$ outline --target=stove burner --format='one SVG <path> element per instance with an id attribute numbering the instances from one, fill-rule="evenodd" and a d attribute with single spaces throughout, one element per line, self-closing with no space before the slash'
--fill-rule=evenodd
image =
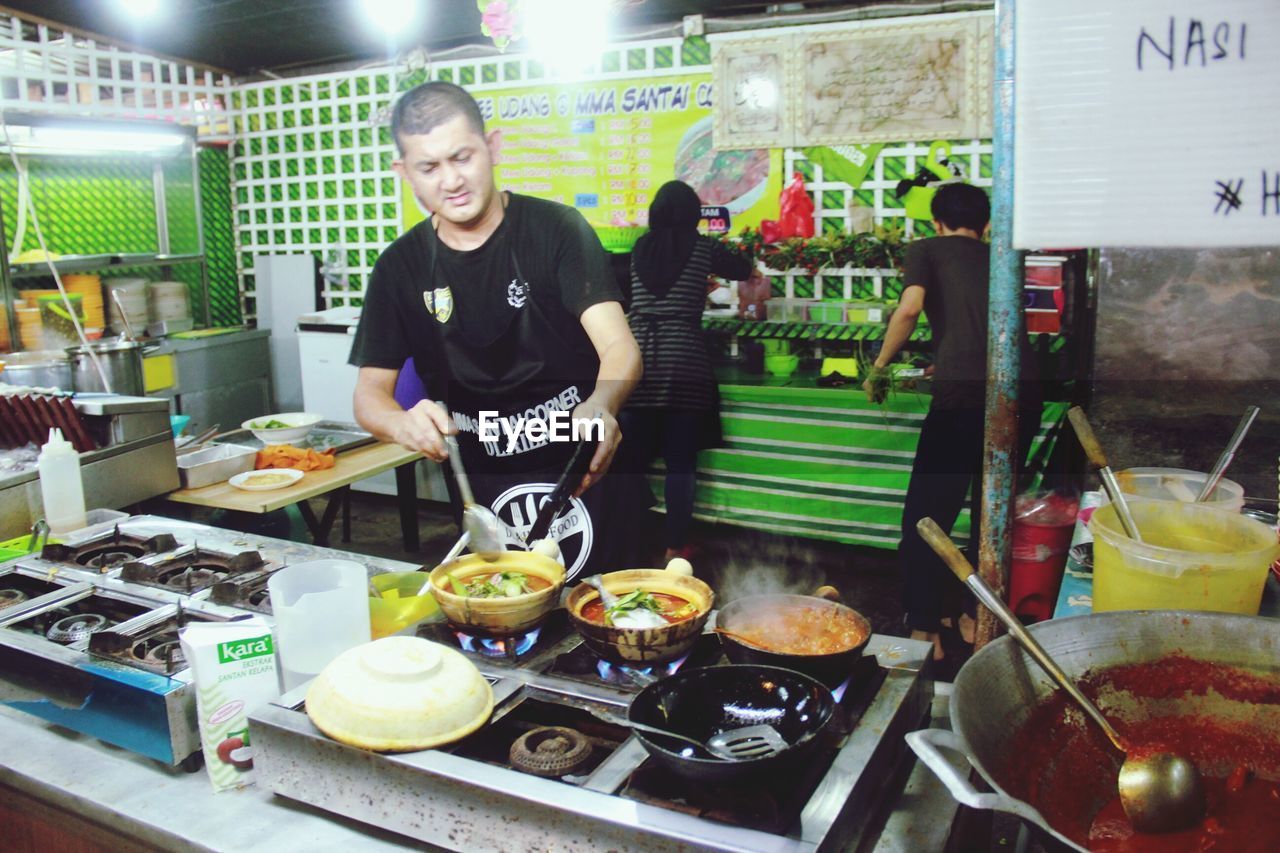
<path id="1" fill-rule="evenodd" d="M 28 595 L 23 591 L 15 589 L 4 588 L 0 590 L 0 610 L 20 604 L 28 599 Z"/>
<path id="2" fill-rule="evenodd" d="M 540 632 L 540 628 L 536 628 L 530 632 L 520 637 L 500 638 L 483 638 L 470 635 L 460 631 L 454 631 L 460 646 L 464 651 L 473 652 L 486 657 L 502 658 L 515 658 L 528 652 L 536 645 Z"/>
<path id="3" fill-rule="evenodd" d="M 589 762 L 592 754 L 592 744 L 587 737 L 575 729 L 557 726 L 545 726 L 533 729 L 523 734 L 512 744 L 509 754 L 510 763 L 514 769 L 537 776 L 556 777 L 571 775 Z"/>
<path id="4" fill-rule="evenodd" d="M 85 639 L 95 632 L 107 626 L 109 620 L 104 616 L 94 613 L 84 613 L 65 617 L 52 624 L 46 632 L 47 639 L 60 643 L 69 644 Z"/>
<path id="5" fill-rule="evenodd" d="M 682 657 L 664 664 L 641 668 L 613 664 L 603 659 L 597 661 L 596 668 L 601 680 L 609 684 L 614 684 L 647 686 L 662 677 L 673 675 L 678 671 L 688 658 L 687 654 Z"/>
<path id="6" fill-rule="evenodd" d="M 159 575 L 156 582 L 170 588 L 190 593 L 204 588 L 227 578 L 230 574 L 223 565 L 211 564 L 194 564 L 188 567 Z"/>
<path id="7" fill-rule="evenodd" d="M 148 642 L 139 643 L 132 650 L 134 657 L 141 661 L 162 667 L 168 672 L 172 672 L 185 666 L 185 656 L 178 640 L 163 640 L 152 645 Z"/>
<path id="8" fill-rule="evenodd" d="M 116 568 L 124 563 L 141 556 L 146 552 L 142 547 L 122 543 L 108 545 L 98 548 L 94 548 L 77 555 L 74 560 L 81 565 L 106 571 Z"/>

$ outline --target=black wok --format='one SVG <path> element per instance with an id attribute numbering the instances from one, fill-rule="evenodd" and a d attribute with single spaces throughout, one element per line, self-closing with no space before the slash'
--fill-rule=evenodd
<path id="1" fill-rule="evenodd" d="M 637 731 L 633 733 L 656 761 L 675 773 L 695 781 L 715 784 L 744 782 L 797 765 L 812 751 L 834 711 L 835 702 L 829 690 L 812 678 L 790 670 L 761 666 L 730 665 L 681 670 L 644 688 L 631 703 L 627 717 L 632 721 L 669 730 L 704 742 L 719 732 L 766 723 L 777 729 L 789 746 L 772 755 L 740 761 L 726 761 L 672 738 Z"/>
<path id="2" fill-rule="evenodd" d="M 835 687 L 848 678 L 858 662 L 871 635 L 871 625 L 865 617 L 845 605 L 815 596 L 776 594 L 743 597 L 735 600 L 718 611 L 716 624 L 726 656 L 734 663 L 783 667 L 810 675 L 829 687 Z M 787 654 L 749 643 L 730 635 L 734 633 L 751 633 L 752 627 L 789 609 L 800 608 L 830 608 L 849 616 L 863 627 L 864 638 L 860 643 L 847 649 L 825 654 Z"/>

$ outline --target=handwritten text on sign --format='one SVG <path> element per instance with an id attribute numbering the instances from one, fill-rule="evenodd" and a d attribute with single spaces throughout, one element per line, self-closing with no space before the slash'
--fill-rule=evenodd
<path id="1" fill-rule="evenodd" d="M 1014 243 L 1019 248 L 1062 246 L 1235 246 L 1280 244 L 1280 110 L 1274 109 L 1274 84 L 1280 77 L 1280 4 L 1272 0 L 1222 0 L 1213 4 L 1191 0 L 1134 0 L 1122 4 L 1103 0 L 1078 0 L 1069 5 L 1048 0 L 1034 0 L 1018 6 L 1017 37 Z"/>

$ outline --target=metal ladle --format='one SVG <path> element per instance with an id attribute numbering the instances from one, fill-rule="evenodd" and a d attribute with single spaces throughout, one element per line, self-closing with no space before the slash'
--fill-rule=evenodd
<path id="1" fill-rule="evenodd" d="M 645 629 L 663 627 L 669 623 L 661 616 L 649 610 L 637 608 L 627 612 L 619 613 L 612 616 L 612 623 L 615 628 Z M 612 610 L 616 606 L 620 599 L 610 591 L 606 589 L 600 576 L 594 574 L 583 581 L 596 590 L 606 611 Z"/>
<path id="2" fill-rule="evenodd" d="M 1091 464 L 1097 468 L 1104 489 L 1110 501 L 1115 505 L 1117 516 L 1126 534 L 1138 543 L 1143 541 L 1121 489 L 1083 410 L 1079 407 L 1072 407 L 1067 414 L 1082 447 Z"/>
<path id="3" fill-rule="evenodd" d="M 476 503 L 462 463 L 460 450 L 454 435 L 445 435 L 445 441 L 449 451 L 448 458 L 452 466 L 463 502 L 463 530 L 470 535 L 470 542 L 472 550 L 488 562 L 496 561 L 505 550 L 502 539 L 499 519 L 491 510 Z"/>
<path id="4" fill-rule="evenodd" d="M 1206 501 L 1212 493 L 1223 476 L 1260 411 L 1258 406 L 1250 406 L 1243 415 L 1235 431 L 1223 452 L 1218 459 L 1195 500 L 1200 503 Z"/>
<path id="5" fill-rule="evenodd" d="M 111 291 L 112 296 L 120 315 L 121 321 L 124 327 L 124 332 L 122 336 L 122 340 L 132 341 L 136 340 L 127 316 L 122 299 L 122 290 L 114 287 Z"/>
<path id="6" fill-rule="evenodd" d="M 917 531 L 960 580 L 966 584 L 986 607 L 1002 621 L 1013 636 L 1044 671 L 1081 706 L 1088 716 L 1099 725 L 1116 749 L 1126 756 L 1119 773 L 1118 790 L 1123 809 L 1134 829 L 1146 833 L 1168 832 L 1186 828 L 1197 823 L 1204 814 L 1206 802 L 1200 774 L 1194 764 L 1185 757 L 1170 752 L 1135 750 L 1117 732 L 1096 706 L 1079 689 L 978 574 L 951 540 L 931 518 L 918 521 Z"/>

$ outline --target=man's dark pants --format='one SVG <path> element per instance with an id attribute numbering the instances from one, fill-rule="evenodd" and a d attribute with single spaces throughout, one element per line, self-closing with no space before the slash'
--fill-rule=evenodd
<path id="1" fill-rule="evenodd" d="M 916 532 L 916 522 L 925 517 L 931 518 L 945 531 L 950 532 L 964 503 L 966 495 L 971 493 L 972 532 L 969 556 L 976 566 L 977 540 L 980 527 L 981 481 L 985 412 L 981 409 L 931 409 L 922 426 L 905 502 L 899 560 L 908 629 L 932 633 L 940 630 L 940 619 L 960 612 L 967 597 L 965 588 Z M 1020 407 L 1019 430 L 1019 468 L 1025 459 L 1039 424 L 1039 400 Z"/>

